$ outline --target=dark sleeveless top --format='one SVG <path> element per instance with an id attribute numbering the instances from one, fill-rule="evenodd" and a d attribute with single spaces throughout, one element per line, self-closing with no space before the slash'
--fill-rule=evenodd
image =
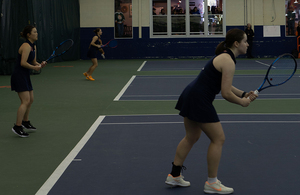
<path id="1" fill-rule="evenodd" d="M 11 76 L 11 90 L 16 92 L 29 91 L 33 90 L 32 85 L 30 78 L 30 74 L 31 70 L 22 66 L 21 65 L 21 54 L 18 53 L 18 57 L 15 66 L 15 68 Z M 35 58 L 35 47 L 34 49 L 35 44 L 30 42 L 31 41 L 27 40 L 24 42 L 27 43 L 31 46 L 31 51 L 29 54 L 27 62 L 30 64 L 32 63 L 32 62 Z"/>
<path id="2" fill-rule="evenodd" d="M 99 48 L 92 45 L 90 45 L 87 55 L 88 58 L 97 58 L 97 54 L 99 50 Z M 98 45 L 101 44 L 103 43 L 99 41 L 100 39 L 100 37 L 98 37 L 97 41 L 94 43 Z"/>
<path id="3" fill-rule="evenodd" d="M 181 116 L 189 118 L 191 120 L 204 123 L 218 122 L 219 120 L 215 109 L 212 103 L 214 100 L 216 95 L 220 92 L 221 88 L 222 73 L 217 70 L 213 65 L 213 61 L 216 56 L 209 60 L 196 79 L 191 82 L 184 90 L 180 96 L 175 108 L 179 110 Z M 230 49 L 229 49 L 222 53 L 228 53 L 236 64 L 235 56 Z"/>

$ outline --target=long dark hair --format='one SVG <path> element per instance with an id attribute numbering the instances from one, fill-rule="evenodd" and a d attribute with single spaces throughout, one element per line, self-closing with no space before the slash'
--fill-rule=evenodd
<path id="1" fill-rule="evenodd" d="M 37 27 L 33 26 L 34 25 L 27 25 L 20 34 L 20 36 L 24 38 L 25 39 L 27 39 L 27 35 L 28 33 L 31 34 L 32 29 Z"/>
<path id="2" fill-rule="evenodd" d="M 232 29 L 227 32 L 225 40 L 218 44 L 218 45 L 215 51 L 215 54 L 218 55 L 228 48 L 231 48 L 233 45 L 235 41 L 240 42 L 243 40 L 245 32 L 243 30 L 235 28 L 236 29 Z"/>

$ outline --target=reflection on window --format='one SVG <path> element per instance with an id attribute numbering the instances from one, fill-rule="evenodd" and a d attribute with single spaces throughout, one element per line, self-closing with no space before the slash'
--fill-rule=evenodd
<path id="1" fill-rule="evenodd" d="M 203 35 L 204 33 L 204 11 L 203 9 L 204 5 L 203 1 L 200 1 L 200 3 L 198 7 L 193 5 L 195 5 L 194 3 L 190 4 L 190 34 L 193 35 Z M 194 6 L 192 9 L 191 5 Z"/>
<path id="2" fill-rule="evenodd" d="M 223 34 L 223 13 L 220 7 L 216 6 L 207 6 L 208 16 L 208 33 L 212 35 L 215 34 Z"/>
<path id="3" fill-rule="evenodd" d="M 185 10 L 186 12 L 185 5 L 185 0 L 178 1 L 176 0 L 172 0 L 171 3 L 172 7 L 171 14 L 171 19 L 172 35 L 186 35 L 186 28 L 185 30 L 186 24 L 185 26 L 186 17 Z"/>
<path id="4" fill-rule="evenodd" d="M 167 35 L 167 17 L 165 16 L 154 16 L 153 19 L 153 34 L 158 35 Z"/>
<path id="5" fill-rule="evenodd" d="M 223 16 L 219 14 L 212 14 L 214 15 L 209 15 L 209 20 L 208 24 L 209 28 L 208 27 L 209 34 L 222 34 L 223 32 L 223 27 L 222 23 L 223 19 Z"/>
<path id="6" fill-rule="evenodd" d="M 185 16 L 172 16 L 172 24 L 171 22 L 172 30 L 172 35 L 185 35 Z"/>
<path id="7" fill-rule="evenodd" d="M 167 0 L 160 0 L 162 1 L 153 2 L 153 34 L 156 35 L 167 35 Z"/>

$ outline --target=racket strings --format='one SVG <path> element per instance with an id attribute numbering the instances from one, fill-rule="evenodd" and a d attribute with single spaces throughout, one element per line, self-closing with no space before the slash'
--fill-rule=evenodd
<path id="1" fill-rule="evenodd" d="M 71 48 L 73 44 L 73 41 L 72 40 L 68 40 L 66 41 L 56 48 L 55 53 L 55 55 L 59 55 L 63 53 Z"/>
<path id="2" fill-rule="evenodd" d="M 117 46 L 117 41 L 115 40 L 113 40 L 109 42 L 109 47 L 112 47 L 113 48 Z"/>
<path id="3" fill-rule="evenodd" d="M 284 83 L 292 77 L 294 73 L 296 64 L 293 58 L 285 57 L 287 58 L 281 58 L 276 61 L 272 66 L 272 67 L 269 72 L 268 76 L 268 80 L 271 85 L 276 85 Z"/>

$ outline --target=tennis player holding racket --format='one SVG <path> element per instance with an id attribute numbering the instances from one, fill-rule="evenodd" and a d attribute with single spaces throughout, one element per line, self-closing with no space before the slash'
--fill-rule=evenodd
<path id="1" fill-rule="evenodd" d="M 207 158 L 208 168 L 208 179 L 205 183 L 204 188 L 204 192 L 209 193 L 228 194 L 233 193 L 234 190 L 221 184 L 217 177 L 218 169 L 222 151 L 222 147 L 225 140 L 223 129 L 215 109 L 212 103 L 216 95 L 221 91 L 223 98 L 230 102 L 246 107 L 249 106 L 250 102 L 256 99 L 257 95 L 252 91 L 247 93 L 236 88 L 232 84 L 235 69 L 236 57 L 241 54 L 246 54 L 248 46 L 247 37 L 243 30 L 237 29 L 232 29 L 227 32 L 226 39 L 217 46 L 214 57 L 208 62 L 197 78 L 186 87 L 179 98 L 176 107 L 180 112 L 179 114 L 184 117 L 184 123 L 186 132 L 186 136 L 182 139 L 177 148 L 171 173 L 168 176 L 165 183 L 172 186 L 181 186 L 185 187 L 190 186 L 190 182 L 183 180 L 181 173 L 184 162 L 190 150 L 200 137 L 202 131 L 205 133 L 211 141 L 208 150 Z"/>
<path id="2" fill-rule="evenodd" d="M 87 72 L 83 73 L 87 80 L 93 81 L 95 80 L 92 76 L 93 73 L 96 68 L 97 68 L 98 64 L 97 56 L 98 50 L 100 51 L 103 58 L 105 59 L 104 52 L 102 48 L 101 49 L 102 44 L 102 40 L 100 39 L 102 34 L 102 30 L 99 28 L 98 28 L 94 30 L 95 35 L 92 40 L 90 44 L 89 49 L 87 55 L 91 60 L 92 61 L 92 65 L 88 70 Z"/>
<path id="3" fill-rule="evenodd" d="M 38 40 L 38 35 L 37 30 L 34 26 L 30 25 L 25 27 L 23 31 L 21 32 L 21 36 L 26 40 L 20 47 L 18 51 L 18 57 L 13 74 L 11 76 L 11 90 L 17 92 L 19 97 L 21 101 L 21 104 L 17 112 L 17 120 L 12 130 L 15 133 L 21 137 L 27 137 L 30 135 L 22 129 L 24 128 L 30 130 L 36 130 L 36 128 L 30 123 L 29 119 L 29 115 L 30 109 L 34 99 L 33 92 L 32 84 L 30 78 L 30 70 L 38 71 L 48 63 L 44 60 L 41 64 L 36 61 L 36 45 L 33 43 Z"/>

